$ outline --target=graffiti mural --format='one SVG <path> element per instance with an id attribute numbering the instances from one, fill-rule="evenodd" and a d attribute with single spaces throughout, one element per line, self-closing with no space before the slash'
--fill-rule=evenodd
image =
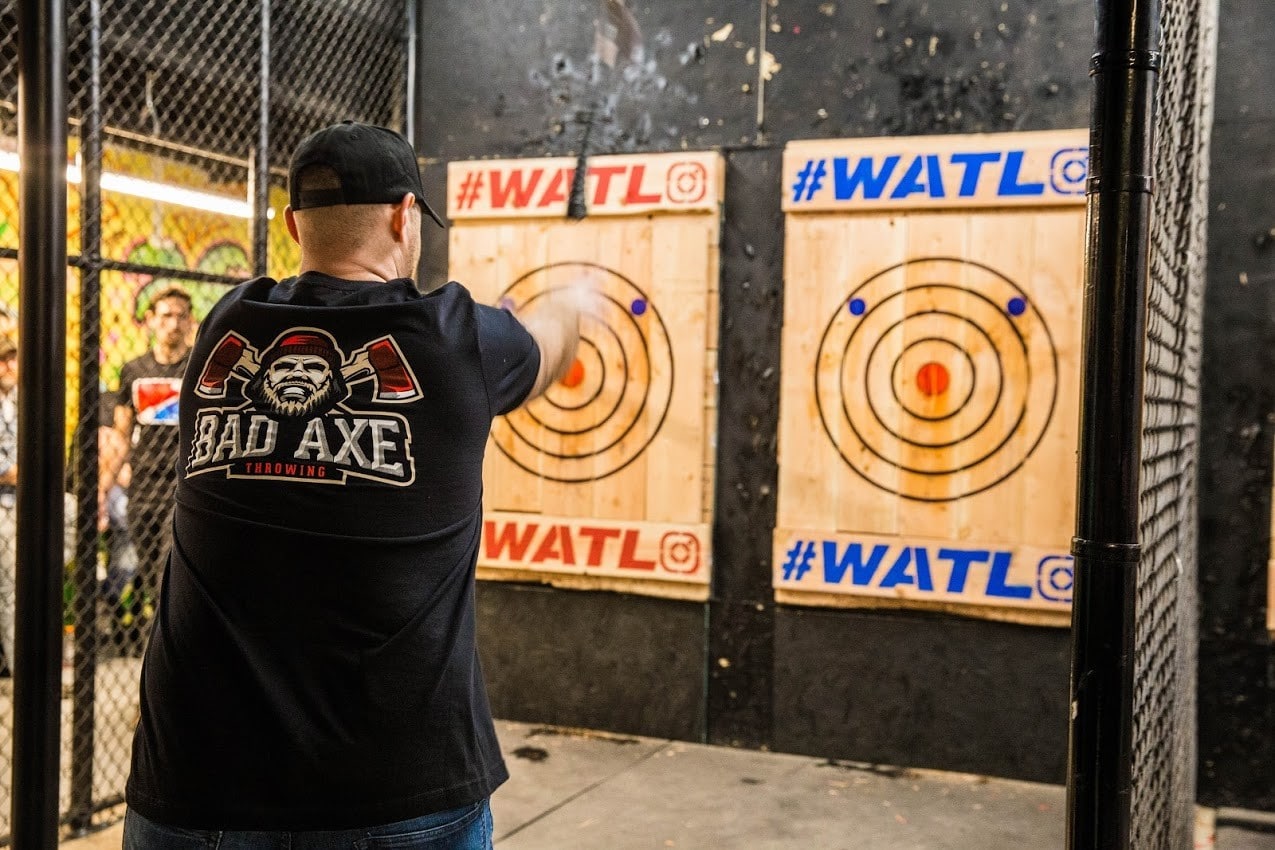
<path id="1" fill-rule="evenodd" d="M 250 278 L 252 270 L 249 219 L 103 190 L 101 255 L 106 259 L 175 270 L 190 270 L 233 277 Z M 195 321 L 201 320 L 229 287 L 221 283 L 185 280 L 180 277 L 104 270 L 101 276 L 101 388 L 105 393 L 117 388 L 122 364 L 144 352 L 149 344 L 144 318 L 154 295 L 174 285 L 190 293 Z M 208 172 L 194 165 L 141 152 L 107 148 L 102 159 L 104 171 L 166 185 L 234 198 L 246 198 L 246 182 L 215 181 Z M 288 200 L 284 187 L 273 186 L 270 200 L 273 213 L 269 226 L 269 273 L 279 278 L 294 272 L 300 257 L 284 226 L 282 211 Z M 75 408 L 78 392 L 80 277 L 77 268 L 68 269 L 67 385 L 68 427 L 78 419 Z M 18 247 L 18 182 L 16 173 L 0 170 L 0 247 Z M 0 307 L 18 309 L 17 262 L 0 259 Z M 80 192 L 77 184 L 68 185 L 68 255 L 80 254 Z"/>

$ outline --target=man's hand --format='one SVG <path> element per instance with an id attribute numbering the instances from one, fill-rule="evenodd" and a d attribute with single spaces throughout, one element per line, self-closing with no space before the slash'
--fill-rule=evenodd
<path id="1" fill-rule="evenodd" d="M 579 324 L 581 316 L 596 312 L 595 306 L 599 298 L 594 280 L 582 277 L 565 288 L 535 302 L 535 307 L 517 316 L 519 320 L 533 337 L 540 351 L 540 365 L 535 384 L 526 401 L 539 397 L 555 382 L 563 378 L 574 361 L 579 340 Z"/>

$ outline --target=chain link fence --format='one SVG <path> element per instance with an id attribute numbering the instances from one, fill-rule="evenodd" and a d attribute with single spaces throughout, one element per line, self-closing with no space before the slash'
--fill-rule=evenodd
<path id="1" fill-rule="evenodd" d="M 1197 552 L 1197 473 L 1203 290 L 1205 275 L 1209 156 L 1216 47 L 1217 0 L 1165 0 L 1162 12 L 1162 68 L 1159 87 L 1156 166 L 1148 305 L 1140 524 L 1144 548 L 1137 581 L 1131 847 L 1151 850 L 1193 846 L 1196 768 Z"/>
<path id="2" fill-rule="evenodd" d="M 295 270 L 299 256 L 284 226 L 286 160 L 301 137 L 324 125 L 348 118 L 403 129 L 407 96 L 407 3 L 396 0 L 68 0 L 68 95 L 72 160 L 68 169 L 67 520 L 61 807 L 65 820 L 79 829 L 114 815 L 128 775 L 142 653 L 151 624 L 167 549 L 177 454 L 177 389 L 198 323 L 227 288 L 261 270 L 278 277 Z M 16 337 L 18 196 L 16 0 L 0 0 L 0 644 L 0 837 L 9 834 L 12 716 L 10 667 L 14 556 L 13 483 L 3 474 L 21 400 L 10 397 L 17 366 L 5 354 Z M 268 209 L 254 202 L 259 179 L 266 182 Z M 260 146 L 268 150 L 266 174 L 256 174 Z"/>

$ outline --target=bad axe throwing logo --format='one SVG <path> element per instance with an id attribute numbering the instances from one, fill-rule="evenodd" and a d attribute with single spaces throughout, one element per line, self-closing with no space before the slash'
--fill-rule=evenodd
<path id="1" fill-rule="evenodd" d="M 398 414 L 353 410 L 345 404 L 353 385 L 371 381 L 373 402 L 408 403 L 422 398 L 418 382 L 393 338 L 387 335 L 371 341 L 346 358 L 330 334 L 316 328 L 292 328 L 280 334 L 262 354 L 237 332 L 227 332 L 208 357 L 194 392 L 209 400 L 226 399 L 231 381 L 241 382 L 242 403 L 231 407 L 212 407 L 199 410 L 187 470 L 189 476 L 224 468 L 228 477 L 343 483 L 349 475 L 406 487 L 415 479 L 408 419 Z"/>

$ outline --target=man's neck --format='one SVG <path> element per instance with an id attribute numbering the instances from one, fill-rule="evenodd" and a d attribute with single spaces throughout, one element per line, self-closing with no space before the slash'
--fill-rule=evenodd
<path id="1" fill-rule="evenodd" d="M 301 273 L 314 272 L 345 280 L 373 282 L 383 282 L 403 277 L 398 271 L 395 261 L 391 258 L 375 261 L 358 258 L 326 259 L 311 258 L 303 255 L 301 265 Z"/>
<path id="2" fill-rule="evenodd" d="M 152 354 L 156 360 L 161 365 L 171 365 L 177 363 L 185 357 L 188 349 L 184 346 L 174 347 L 157 345 L 152 348 Z"/>

